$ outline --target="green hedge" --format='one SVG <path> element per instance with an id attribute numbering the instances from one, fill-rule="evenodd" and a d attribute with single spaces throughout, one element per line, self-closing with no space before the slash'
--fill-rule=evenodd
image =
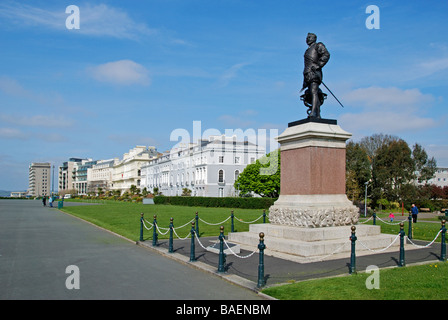
<path id="1" fill-rule="evenodd" d="M 268 209 L 278 199 L 272 198 L 250 198 L 246 197 L 242 198 L 232 197 L 225 197 L 221 198 L 211 197 L 193 197 L 171 196 L 157 196 L 153 199 L 155 204 L 166 204 L 186 206 L 213 207 L 241 208 L 244 209 Z"/>

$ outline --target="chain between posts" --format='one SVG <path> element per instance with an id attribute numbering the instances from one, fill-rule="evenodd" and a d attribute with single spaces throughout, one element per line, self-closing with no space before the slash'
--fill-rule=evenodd
<path id="1" fill-rule="evenodd" d="M 153 225 L 149 229 L 145 223 L 144 214 L 141 212 L 140 225 L 140 241 L 143 241 L 143 228 L 149 230 L 153 227 L 153 246 L 157 245 L 158 234 L 155 230 L 168 229 L 164 234 L 170 233 L 169 246 L 168 252 L 173 253 L 173 233 L 180 239 L 185 240 L 189 236 L 191 237 L 190 262 L 196 261 L 195 252 L 195 245 L 194 238 L 196 237 L 199 243 L 203 249 L 208 250 L 199 240 L 198 229 L 194 221 L 201 219 L 197 216 L 191 223 L 191 229 L 188 235 L 184 238 L 180 238 L 176 232 L 176 228 L 174 228 L 173 218 L 171 218 L 169 228 L 159 228 L 157 224 L 157 216 L 154 215 Z M 226 259 L 227 255 L 224 252 L 224 243 L 232 254 L 239 258 L 245 259 L 250 257 L 255 254 L 256 250 L 245 256 L 241 256 L 236 254 L 225 240 L 224 231 L 224 226 L 220 226 L 219 245 L 219 255 L 218 272 L 222 273 L 226 271 Z M 370 251 L 379 252 L 388 249 L 400 237 L 400 255 L 398 265 L 401 267 L 405 266 L 405 250 L 404 245 L 406 235 L 404 231 L 404 223 L 400 222 L 400 231 L 395 239 L 386 248 L 379 250 L 374 250 L 370 249 L 360 241 L 360 244 Z M 264 244 L 264 233 L 259 233 L 260 241 L 258 246 L 259 254 L 258 277 L 257 287 L 261 287 L 265 285 L 264 272 L 264 250 L 266 247 Z M 409 237 L 408 238 L 411 244 L 420 248 L 427 247 L 433 244 L 441 233 L 442 234 L 440 261 L 446 261 L 446 226 L 445 228 L 446 221 L 442 219 L 442 226 L 433 241 L 424 246 L 420 246 L 413 243 Z M 352 234 L 349 238 L 351 242 L 350 266 L 349 273 L 351 274 L 356 272 L 356 241 L 358 240 L 356 234 L 356 226 L 351 226 Z M 227 221 L 231 217 L 224 220 Z M 336 251 L 340 251 L 339 247 Z"/>

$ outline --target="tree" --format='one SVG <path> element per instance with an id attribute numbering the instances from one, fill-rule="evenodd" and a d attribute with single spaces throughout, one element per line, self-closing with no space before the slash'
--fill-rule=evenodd
<path id="1" fill-rule="evenodd" d="M 248 165 L 238 177 L 234 184 L 235 189 L 239 191 L 240 196 L 243 196 L 252 192 L 263 197 L 270 197 L 275 198 L 279 196 L 280 190 L 280 153 L 278 149 L 259 159 L 255 163 Z"/>
<path id="2" fill-rule="evenodd" d="M 448 199 L 448 186 L 444 186 L 443 189 L 443 193 L 444 193 L 443 197 L 444 199 Z"/>
<path id="3" fill-rule="evenodd" d="M 134 185 L 131 185 L 129 190 L 132 195 L 134 195 L 138 193 L 139 192 L 138 188 Z"/>
<path id="4" fill-rule="evenodd" d="M 405 185 L 410 184 L 414 178 L 415 165 L 412 156 L 412 152 L 405 140 L 399 139 L 383 145 L 378 151 L 378 152 L 372 167 L 373 171 L 374 195 L 377 200 L 384 197 L 390 201 L 395 201 L 403 199 L 404 194 L 402 188 Z"/>
<path id="5" fill-rule="evenodd" d="M 394 141 L 398 141 L 399 139 L 398 137 L 390 135 L 379 133 L 381 134 L 374 134 L 371 136 L 365 137 L 360 140 L 359 144 L 365 151 L 371 163 L 372 165 L 377 155 L 379 150 L 384 146 L 389 144 Z"/>
<path id="6" fill-rule="evenodd" d="M 187 188 L 183 188 L 182 191 L 182 196 L 191 196 L 192 190 L 191 190 Z"/>
<path id="7" fill-rule="evenodd" d="M 445 198 L 444 197 L 444 191 L 442 187 L 433 184 L 431 185 L 430 186 L 430 198 L 434 200 L 441 199 Z"/>
<path id="8" fill-rule="evenodd" d="M 347 195 L 351 196 L 352 200 L 359 200 L 359 199 L 363 192 L 365 183 L 371 179 L 371 166 L 368 155 L 366 151 L 360 144 L 350 141 L 346 147 L 346 191 Z"/>
<path id="9" fill-rule="evenodd" d="M 417 178 L 419 183 L 425 183 L 433 177 L 436 171 L 437 166 L 436 161 L 434 157 L 428 159 L 428 155 L 422 146 L 418 144 L 414 144 L 412 152 L 412 157 L 415 164 L 415 168 L 417 172 Z"/>

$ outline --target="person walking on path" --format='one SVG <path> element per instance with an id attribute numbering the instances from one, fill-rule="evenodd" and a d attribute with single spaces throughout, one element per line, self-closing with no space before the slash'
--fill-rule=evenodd
<path id="1" fill-rule="evenodd" d="M 412 216 L 413 220 L 413 223 L 416 223 L 417 221 L 418 210 L 417 206 L 414 205 L 416 204 L 412 204 L 411 211 Z"/>
<path id="2" fill-rule="evenodd" d="M 44 196 L 42 200 L 43 205 L 45 208 L 46 204 L 46 196 Z"/>
<path id="3" fill-rule="evenodd" d="M 53 207 L 53 198 L 51 195 L 49 198 L 49 203 L 50 207 Z"/>

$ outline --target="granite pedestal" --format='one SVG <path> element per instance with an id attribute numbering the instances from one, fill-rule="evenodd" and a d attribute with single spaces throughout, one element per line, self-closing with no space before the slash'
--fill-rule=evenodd
<path id="1" fill-rule="evenodd" d="M 310 257 L 320 257 L 332 254 L 336 252 L 350 252 L 350 244 L 351 226 L 357 224 L 359 217 L 359 209 L 350 202 L 345 193 L 346 142 L 352 135 L 345 131 L 337 124 L 336 120 L 316 119 L 305 119 L 290 124 L 287 128 L 277 139 L 280 144 L 281 158 L 280 195 L 278 199 L 269 210 L 269 216 L 270 224 L 263 224 L 251 225 L 249 232 L 228 234 L 230 241 L 254 247 L 258 244 L 259 232 L 264 232 L 267 252 L 283 253 L 287 256 Z M 356 235 L 367 248 L 374 250 L 385 248 L 392 243 L 396 236 L 381 234 L 379 226 L 357 225 Z M 399 246 L 398 240 L 393 246 Z M 358 250 L 366 249 L 358 246 Z"/>

